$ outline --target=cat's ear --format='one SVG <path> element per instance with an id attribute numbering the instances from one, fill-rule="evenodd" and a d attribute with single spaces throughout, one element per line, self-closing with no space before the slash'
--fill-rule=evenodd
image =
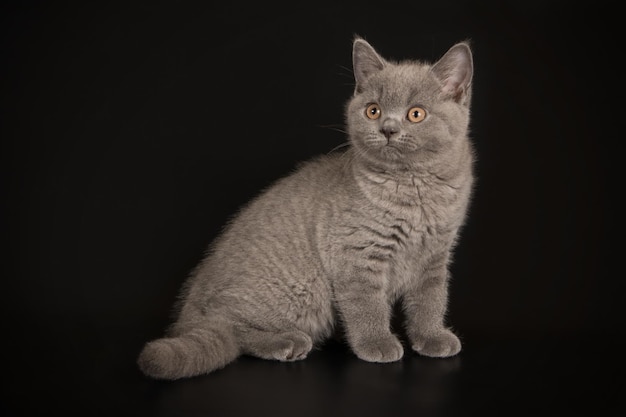
<path id="1" fill-rule="evenodd" d="M 471 49 L 467 42 L 461 42 L 451 47 L 438 62 L 434 64 L 431 70 L 442 84 L 441 90 L 444 97 L 451 98 L 462 104 L 468 104 L 471 92 L 471 85 L 473 73 L 473 61 Z"/>
<path id="2" fill-rule="evenodd" d="M 353 43 L 353 68 L 356 85 L 355 86 L 355 94 L 362 91 L 363 85 L 371 75 L 383 69 L 385 65 L 385 61 L 374 49 L 368 42 L 361 38 L 357 37 Z"/>

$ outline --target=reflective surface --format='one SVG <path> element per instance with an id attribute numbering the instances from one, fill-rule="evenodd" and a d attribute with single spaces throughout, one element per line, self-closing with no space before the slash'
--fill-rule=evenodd
<path id="1" fill-rule="evenodd" d="M 37 343 L 24 335 L 20 340 L 29 344 L 15 346 L 5 367 L 5 415 L 41 415 L 54 409 L 65 415 L 199 416 L 204 415 L 292 415 L 309 416 L 332 415 L 388 416 L 561 415 L 569 414 L 609 416 L 625 410 L 625 366 L 619 355 L 626 346 L 614 339 L 606 338 L 599 344 L 590 339 L 548 336 L 530 339 L 469 336 L 465 338 L 465 347 L 459 356 L 443 360 L 424 358 L 408 352 L 400 362 L 388 364 L 371 364 L 359 360 L 340 341 L 330 341 L 301 362 L 283 363 L 243 357 L 225 368 L 209 375 L 171 382 L 149 380 L 139 373 L 133 361 L 143 340 L 137 329 L 125 328 L 109 329 L 94 333 L 61 325 L 56 331 L 40 329 L 39 334 L 51 336 L 45 343 L 45 352 L 37 350 Z M 70 343 L 64 343 L 65 330 L 73 335 Z"/>

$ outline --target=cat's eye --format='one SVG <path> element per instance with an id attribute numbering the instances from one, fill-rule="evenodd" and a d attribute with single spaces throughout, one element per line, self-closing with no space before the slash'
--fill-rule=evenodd
<path id="1" fill-rule="evenodd" d="M 424 120 L 426 116 L 426 112 L 423 108 L 416 106 L 411 108 L 408 112 L 407 116 L 408 120 L 414 123 L 416 123 L 420 122 Z"/>
<path id="2" fill-rule="evenodd" d="M 369 119 L 374 120 L 378 119 L 379 118 L 381 114 L 381 110 L 379 105 L 374 103 L 369 105 L 366 109 L 366 115 Z"/>

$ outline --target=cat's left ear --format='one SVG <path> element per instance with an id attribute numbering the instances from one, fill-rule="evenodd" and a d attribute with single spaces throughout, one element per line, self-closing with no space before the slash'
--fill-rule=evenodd
<path id="1" fill-rule="evenodd" d="M 471 93 L 471 85 L 473 73 L 473 61 L 471 49 L 467 42 L 461 42 L 451 47 L 446 53 L 431 69 L 432 71 L 442 84 L 441 90 L 444 97 L 451 98 L 457 102 L 468 106 Z"/>

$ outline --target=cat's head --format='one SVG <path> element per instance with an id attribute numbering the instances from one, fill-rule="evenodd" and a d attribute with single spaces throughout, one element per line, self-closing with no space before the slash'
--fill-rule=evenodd
<path id="1" fill-rule="evenodd" d="M 369 163 L 381 169 L 407 169 L 423 167 L 461 151 L 467 136 L 473 67 L 472 54 L 468 42 L 462 42 L 452 46 L 434 65 L 417 61 L 393 62 L 382 58 L 367 41 L 357 36 L 353 44 L 353 66 L 356 85 L 354 95 L 348 103 L 346 113 L 348 131 L 357 155 Z"/>

